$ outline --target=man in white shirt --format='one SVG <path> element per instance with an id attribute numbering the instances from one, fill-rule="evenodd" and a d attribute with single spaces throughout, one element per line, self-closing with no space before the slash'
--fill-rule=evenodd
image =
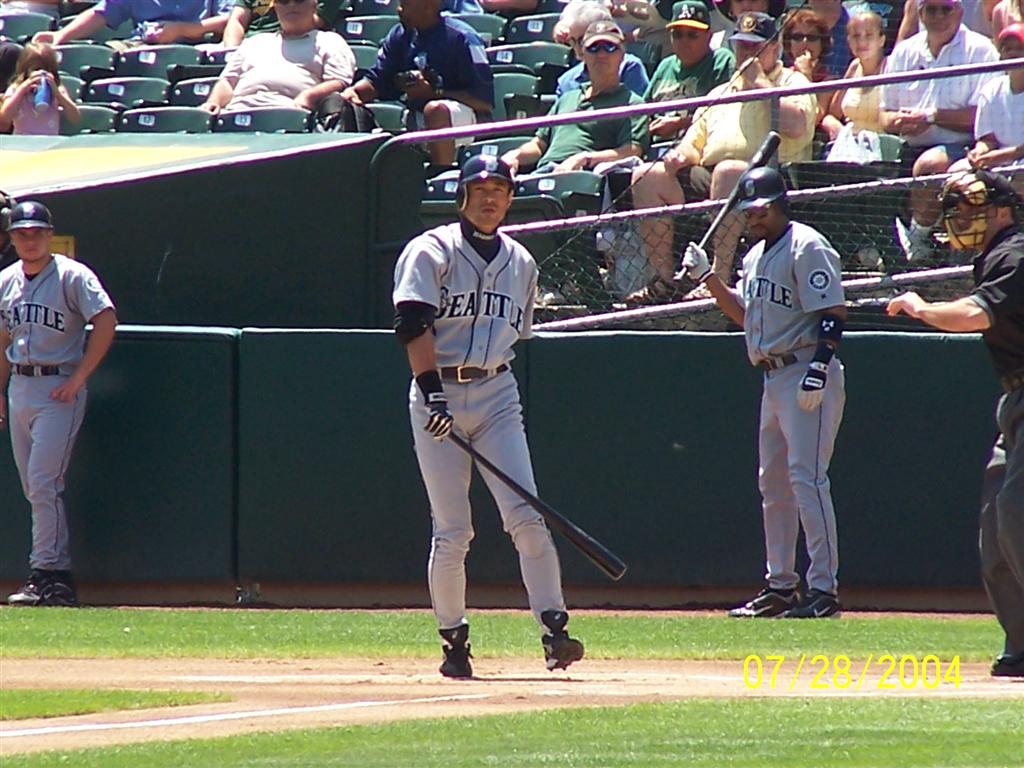
<path id="1" fill-rule="evenodd" d="M 908 144 L 903 156 L 905 165 L 912 167 L 913 176 L 943 173 L 955 162 L 965 157 L 972 135 L 980 88 L 993 75 L 983 74 L 891 84 L 883 87 L 881 98 L 881 122 L 886 131 L 901 136 Z M 963 25 L 964 8 L 961 0 L 917 0 L 917 9 L 922 31 L 898 44 L 886 62 L 886 73 L 916 71 L 997 60 L 998 54 L 990 40 Z M 939 216 L 939 205 L 934 189 L 916 188 L 911 190 L 910 206 L 912 218 L 909 227 L 896 218 L 897 234 L 909 260 L 926 260 L 933 251 L 931 232 Z"/>

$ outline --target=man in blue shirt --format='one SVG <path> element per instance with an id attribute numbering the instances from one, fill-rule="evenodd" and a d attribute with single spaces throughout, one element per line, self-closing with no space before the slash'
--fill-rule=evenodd
<path id="1" fill-rule="evenodd" d="M 34 42 L 60 45 L 73 40 L 88 38 L 105 27 L 113 29 L 130 20 L 135 26 L 133 37 L 144 43 L 165 44 L 180 41 L 200 41 L 207 32 L 222 34 L 230 9 L 218 0 L 100 0 L 93 7 L 80 14 L 67 26 L 55 32 L 41 32 L 34 36 Z M 147 29 L 147 23 L 157 22 L 152 31 Z"/>
<path id="2" fill-rule="evenodd" d="M 377 99 L 394 100 L 404 97 L 409 109 L 411 128 L 428 130 L 470 125 L 490 119 L 493 108 L 493 79 L 483 42 L 474 30 L 463 22 L 441 14 L 442 0 L 404 0 L 399 9 L 400 23 L 391 30 L 382 43 L 375 66 L 363 78 L 343 92 L 342 96 L 358 106 Z M 456 141 L 431 141 L 429 150 L 433 164 L 451 165 L 455 161 Z M 469 143 L 472 139 L 468 137 L 458 143 Z"/>
<path id="3" fill-rule="evenodd" d="M 563 12 L 556 31 L 556 38 L 560 36 L 564 38 L 564 42 L 572 48 L 578 63 L 570 68 L 559 77 L 556 84 L 555 95 L 560 96 L 570 91 L 583 88 L 590 83 L 590 76 L 585 65 L 581 41 L 588 27 L 598 21 L 612 21 L 612 15 L 602 4 L 594 2 L 570 3 Z M 620 65 L 619 80 L 629 90 L 642 97 L 646 91 L 649 83 L 649 78 L 643 62 L 635 56 L 626 52 Z"/>
<path id="4" fill-rule="evenodd" d="M 844 77 L 852 58 L 847 37 L 847 25 L 850 15 L 840 0 L 809 0 L 809 7 L 822 18 L 831 31 L 831 47 L 823 62 L 830 75 L 839 78 Z"/>

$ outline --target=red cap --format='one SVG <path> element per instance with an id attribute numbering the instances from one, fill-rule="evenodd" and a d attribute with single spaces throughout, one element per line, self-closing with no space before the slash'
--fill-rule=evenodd
<path id="1" fill-rule="evenodd" d="M 997 38 L 997 46 L 1009 39 L 1013 38 L 1024 44 L 1024 23 L 1018 22 L 1004 28 L 999 34 Z"/>

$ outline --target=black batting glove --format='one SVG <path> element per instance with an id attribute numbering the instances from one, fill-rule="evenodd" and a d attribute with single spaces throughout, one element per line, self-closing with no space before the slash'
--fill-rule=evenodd
<path id="1" fill-rule="evenodd" d="M 450 433 L 454 424 L 454 419 L 448 407 L 448 400 L 442 386 L 439 373 L 434 370 L 425 372 L 416 377 L 416 381 L 423 395 L 429 416 L 424 428 L 436 439 L 441 440 Z"/>

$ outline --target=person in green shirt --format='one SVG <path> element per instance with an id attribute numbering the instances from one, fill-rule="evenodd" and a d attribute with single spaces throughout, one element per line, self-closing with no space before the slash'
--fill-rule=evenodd
<path id="1" fill-rule="evenodd" d="M 261 32 L 278 32 L 280 27 L 273 0 L 235 0 L 233 7 L 223 34 L 222 41 L 225 47 L 232 48 L 240 45 L 244 37 Z M 331 28 L 338 20 L 344 0 L 317 0 L 317 27 L 323 29 Z"/>
<path id="2" fill-rule="evenodd" d="M 598 120 L 540 128 L 531 140 L 502 156 L 516 174 L 521 167 L 536 165 L 537 172 L 563 172 L 592 169 L 600 163 L 617 161 L 632 156 L 641 156 L 649 142 L 646 116 L 638 115 L 630 119 Z M 553 115 L 631 105 L 644 103 L 641 98 L 621 84 L 619 70 L 625 53 L 623 33 L 613 21 L 603 20 L 591 23 L 583 37 L 583 58 L 591 78 L 589 85 L 563 94 L 557 99 L 549 114 Z"/>
<path id="3" fill-rule="evenodd" d="M 653 102 L 705 96 L 713 88 L 728 81 L 735 69 L 735 55 L 726 47 L 711 50 L 710 14 L 706 5 L 698 0 L 684 0 L 674 5 L 673 19 L 668 25 L 673 53 L 660 62 L 644 95 L 644 101 Z M 663 140 L 674 140 L 689 127 L 692 115 L 688 109 L 660 115 L 651 120 L 649 127 L 651 135 Z"/>

